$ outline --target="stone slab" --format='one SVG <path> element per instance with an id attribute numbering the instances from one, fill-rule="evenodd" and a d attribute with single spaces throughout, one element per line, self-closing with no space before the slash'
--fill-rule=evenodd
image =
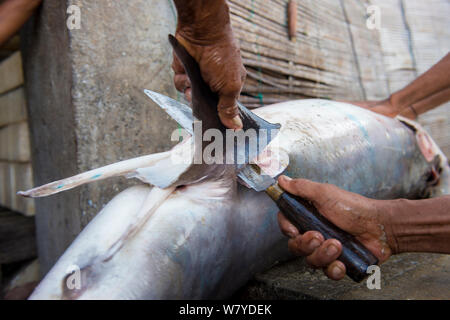
<path id="1" fill-rule="evenodd" d="M 395 256 L 381 266 L 381 289 L 368 289 L 366 281 L 357 284 L 348 278 L 338 281 L 329 280 L 321 270 L 314 270 L 307 266 L 305 260 L 300 258 L 293 261 L 280 264 L 265 273 L 259 274 L 235 295 L 236 298 L 253 300 L 254 299 L 331 299 L 336 300 L 349 299 L 380 300 L 437 299 L 450 299 L 450 255 L 409 253 Z"/>

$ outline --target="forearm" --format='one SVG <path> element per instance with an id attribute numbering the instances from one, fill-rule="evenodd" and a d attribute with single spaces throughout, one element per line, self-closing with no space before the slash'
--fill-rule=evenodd
<path id="1" fill-rule="evenodd" d="M 421 252 L 450 253 L 450 195 L 431 199 L 417 200 L 408 200 L 404 199 L 394 200 L 380 201 L 383 214 L 386 218 L 383 224 L 385 229 L 388 243 L 394 253 L 411 252 Z"/>
<path id="2" fill-rule="evenodd" d="M 408 113 L 413 112 L 420 114 L 449 100 L 450 98 L 450 54 L 448 54 L 443 58 L 430 69 L 423 74 L 406 87 L 392 94 L 390 98 L 391 104 L 397 109 L 399 113 Z M 414 110 L 411 110 L 411 105 Z"/>
<path id="3" fill-rule="evenodd" d="M 404 108 L 400 113 L 400 115 L 410 118 L 414 119 L 419 115 L 425 113 L 425 112 L 445 103 L 450 100 L 450 86 L 429 96 L 413 104 L 409 107 Z"/>
<path id="4" fill-rule="evenodd" d="M 36 8 L 41 2 L 41 0 L 5 0 L 0 6 L 0 46 L 4 44 L 9 38 L 17 32 L 20 28 L 28 19 L 32 14 Z"/>
<path id="5" fill-rule="evenodd" d="M 183 37 L 200 44 L 203 42 L 208 43 L 220 39 L 225 35 L 231 31 L 228 5 L 227 5 L 225 0 L 174 0 L 175 5 L 178 13 L 178 17 L 177 32 L 182 32 Z"/>

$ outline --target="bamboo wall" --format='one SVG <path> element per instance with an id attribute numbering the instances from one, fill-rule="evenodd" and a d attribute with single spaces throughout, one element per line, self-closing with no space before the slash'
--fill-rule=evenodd
<path id="1" fill-rule="evenodd" d="M 17 191 L 31 188 L 33 184 L 28 122 L 27 117 L 25 95 L 23 87 L 24 81 L 22 67 L 22 60 L 20 52 L 16 49 L 13 54 L 5 52 L 5 46 L 0 52 L 0 57 L 4 52 L 4 60 L 0 62 L 0 207 L 2 206 L 26 215 L 34 215 L 35 211 L 34 199 L 24 198 L 16 195 Z"/>

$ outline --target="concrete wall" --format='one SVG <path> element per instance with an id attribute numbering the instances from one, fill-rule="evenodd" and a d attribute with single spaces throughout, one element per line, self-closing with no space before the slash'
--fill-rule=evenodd
<path id="1" fill-rule="evenodd" d="M 151 89 L 173 97 L 177 96 L 172 83 L 170 70 L 171 58 L 167 35 L 174 32 L 176 18 L 170 2 L 157 0 L 147 1 L 45 1 L 35 17 L 28 22 L 22 33 L 26 89 L 30 119 L 32 154 L 35 176 L 35 186 L 120 160 L 168 149 L 171 145 L 170 134 L 177 125 L 143 95 L 142 88 Z M 91 218 L 116 194 L 132 182 L 117 178 L 104 183 L 98 183 L 36 201 L 38 251 L 43 273 L 47 272 L 57 259 Z M 69 30 L 65 23 L 69 15 L 65 12 L 70 5 L 78 5 L 81 10 L 81 28 Z"/>

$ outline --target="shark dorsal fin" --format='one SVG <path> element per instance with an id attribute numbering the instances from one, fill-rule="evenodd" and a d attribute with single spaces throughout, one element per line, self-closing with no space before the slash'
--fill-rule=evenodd
<path id="1" fill-rule="evenodd" d="M 192 105 L 193 115 L 202 122 L 202 132 L 210 128 L 215 128 L 224 131 L 225 129 L 219 118 L 217 110 L 218 99 L 218 95 L 211 90 L 202 77 L 199 65 L 178 40 L 173 36 L 169 34 L 169 41 L 176 55 L 182 64 L 191 83 L 192 95 Z"/>

